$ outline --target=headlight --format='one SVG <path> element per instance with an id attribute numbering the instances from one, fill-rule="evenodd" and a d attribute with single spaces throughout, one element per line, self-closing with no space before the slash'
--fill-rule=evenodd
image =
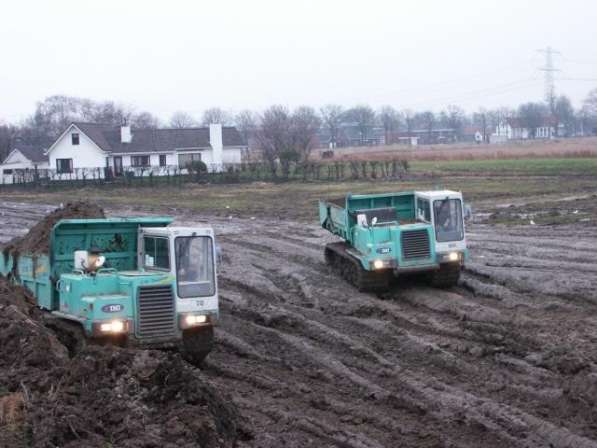
<path id="1" fill-rule="evenodd" d="M 377 269 L 382 269 L 384 266 L 384 262 L 381 260 L 375 260 L 373 264 L 374 268 Z"/>
<path id="2" fill-rule="evenodd" d="M 179 325 L 181 329 L 185 329 L 207 323 L 211 321 L 209 315 L 204 315 L 184 314 L 179 316 Z"/>
<path id="3" fill-rule="evenodd" d="M 100 329 L 102 333 L 120 333 L 124 331 L 125 329 L 125 324 L 123 321 L 119 320 L 115 320 L 108 323 L 103 323 L 100 325 Z"/>
<path id="4" fill-rule="evenodd" d="M 460 257 L 458 252 L 451 252 L 448 257 L 449 261 L 458 261 Z"/>
<path id="5" fill-rule="evenodd" d="M 207 322 L 207 317 L 204 315 L 187 315 L 185 319 L 186 325 L 190 326 Z"/>

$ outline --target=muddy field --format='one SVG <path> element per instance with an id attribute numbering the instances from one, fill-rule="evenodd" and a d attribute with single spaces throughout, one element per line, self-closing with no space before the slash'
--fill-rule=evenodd
<path id="1" fill-rule="evenodd" d="M 520 205 L 478 211 L 481 218 L 467 228 L 472 257 L 459 286 L 447 291 L 433 289 L 414 280 L 397 284 L 384 295 L 361 294 L 334 275 L 323 263 L 323 245 L 333 239 L 315 224 L 283 220 L 207 217 L 178 210 L 176 220 L 182 225 L 209 222 L 215 227 L 224 256 L 219 272 L 221 316 L 216 347 L 200 370 L 158 353 L 166 368 L 182 369 L 216 398 L 202 407 L 205 425 L 213 424 L 209 446 L 270 447 L 340 447 L 363 448 L 406 446 L 421 447 L 597 447 L 597 262 L 597 247 L 594 200 L 589 195 L 572 208 L 567 200 L 561 209 L 569 213 L 588 208 L 588 221 L 529 226 Z M 22 234 L 53 207 L 0 202 L 0 243 Z M 74 373 L 69 397 L 42 389 L 37 394 L 42 403 L 54 399 L 54 414 L 68 403 L 73 422 L 90 406 L 98 406 L 82 391 L 86 380 Z M 97 358 L 102 368 L 97 375 L 119 376 L 113 364 L 104 362 L 106 356 L 143 357 L 146 353 L 91 348 L 80 358 L 53 361 L 61 367 Z M 3 394 L 38 390 L 37 377 L 17 370 L 22 377 L 0 377 Z M 135 446 L 127 424 L 135 425 L 135 413 L 127 423 L 107 423 L 103 433 L 112 435 L 108 446 Z M 161 403 L 141 394 L 147 415 L 172 411 L 173 403 Z M 166 434 L 173 423 L 165 417 L 152 422 L 156 434 Z M 16 354 L 0 364 L 0 372 L 25 362 Z M 496 225 L 505 215 L 528 225 Z M 108 215 L 138 214 L 129 209 L 106 209 Z M 177 435 L 181 439 L 199 434 L 200 428 L 187 429 Z M 1 327 L 8 326 L 13 318 L 3 306 Z M 28 341 L 12 342 L 24 354 Z M 25 417 L 36 409 L 34 402 L 24 409 Z M 105 446 L 89 435 L 89 446 Z M 69 435 L 69 420 L 63 417 L 63 430 Z M 146 446 L 166 446 L 145 438 Z M 226 403 L 226 413 L 217 413 L 221 403 Z M 156 379 L 152 390 L 157 391 L 162 384 Z M 189 404 L 184 412 L 200 411 Z M 196 438 L 188 446 L 203 446 Z M 559 209 L 556 200 L 546 207 Z M 80 438 L 86 435 L 73 426 Z"/>

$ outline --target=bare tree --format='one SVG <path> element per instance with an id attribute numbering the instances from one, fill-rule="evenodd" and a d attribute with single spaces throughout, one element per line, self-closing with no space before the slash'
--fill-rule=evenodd
<path id="1" fill-rule="evenodd" d="M 9 154 L 12 149 L 14 149 L 14 145 L 18 134 L 18 130 L 16 126 L 5 124 L 0 124 L 0 162 L 1 164 Z"/>
<path id="2" fill-rule="evenodd" d="M 569 98 L 563 95 L 562 95 L 554 100 L 553 112 L 553 116 L 555 120 L 555 128 L 557 133 L 561 123 L 563 125 L 565 136 L 570 136 L 574 132 L 575 124 L 575 116 L 574 109 Z"/>
<path id="3" fill-rule="evenodd" d="M 144 129 L 154 129 L 160 127 L 160 123 L 159 119 L 155 116 L 148 112 L 140 112 L 142 113 L 135 114 L 131 117 L 130 122 L 131 126 L 135 128 Z"/>
<path id="4" fill-rule="evenodd" d="M 171 127 L 176 128 L 187 128 L 192 127 L 197 125 L 196 121 L 191 115 L 186 112 L 182 111 L 176 111 L 172 116 L 169 123 Z"/>
<path id="5" fill-rule="evenodd" d="M 111 101 L 101 102 L 96 102 L 88 100 L 84 100 L 84 121 L 88 121 L 116 126 L 121 125 L 124 121 L 131 123 L 134 119 L 136 115 L 132 107 L 126 107 L 115 103 Z"/>
<path id="6" fill-rule="evenodd" d="M 294 111 L 291 117 L 291 143 L 299 155 L 301 162 L 306 162 L 309 158 L 311 151 L 315 147 L 317 134 L 321 126 L 321 120 L 313 108 L 306 106 L 301 106 Z"/>
<path id="7" fill-rule="evenodd" d="M 520 106 L 518 110 L 518 117 L 523 127 L 529 129 L 532 138 L 536 138 L 538 128 L 542 126 L 545 119 L 549 112 L 546 104 L 530 102 Z"/>
<path id="8" fill-rule="evenodd" d="M 348 110 L 344 114 L 344 118 L 348 121 L 354 122 L 358 127 L 360 134 L 360 144 L 362 145 L 364 141 L 368 138 L 371 129 L 375 123 L 375 113 L 371 107 L 367 105 L 359 105 Z"/>
<path id="9" fill-rule="evenodd" d="M 415 122 L 416 124 L 415 117 L 415 113 L 408 109 L 406 109 L 401 112 L 401 114 L 407 130 L 408 136 L 408 137 L 412 137 L 412 131 L 414 130 Z"/>
<path id="10" fill-rule="evenodd" d="M 236 115 L 234 121 L 237 129 L 240 133 L 247 144 L 249 143 L 249 139 L 252 138 L 257 129 L 258 117 L 255 113 L 249 110 L 243 110 Z"/>
<path id="11" fill-rule="evenodd" d="M 423 128 L 427 131 L 429 141 L 431 142 L 432 140 L 433 131 L 435 126 L 436 118 L 433 112 L 429 111 L 425 111 L 417 115 L 418 120 Z"/>
<path id="12" fill-rule="evenodd" d="M 330 139 L 330 147 L 335 148 L 338 142 L 339 133 L 339 129 L 344 111 L 343 107 L 339 105 L 333 104 L 329 104 L 324 106 L 320 109 L 320 114 L 322 119 L 322 123 L 326 130 L 328 131 Z"/>
<path id="13" fill-rule="evenodd" d="M 386 145 L 392 143 L 392 137 L 391 136 L 394 131 L 398 129 L 399 123 L 399 115 L 393 107 L 388 105 L 381 108 L 378 113 L 378 118 L 384 129 L 385 141 Z"/>
<path id="14" fill-rule="evenodd" d="M 585 99 L 583 103 L 583 107 L 584 112 L 591 116 L 597 117 L 597 88 L 592 90 L 591 90 Z"/>
<path id="15" fill-rule="evenodd" d="M 232 118 L 229 113 L 224 111 L 219 108 L 216 107 L 205 110 L 203 114 L 202 123 L 204 126 L 208 126 L 210 124 L 215 124 L 230 125 L 232 122 Z"/>
<path id="16" fill-rule="evenodd" d="M 597 89 L 591 90 L 583 102 L 583 105 L 579 113 L 581 119 L 582 133 L 586 135 L 587 134 L 597 134 Z"/>
<path id="17" fill-rule="evenodd" d="M 277 161 L 279 160 L 283 168 L 284 173 L 287 175 L 292 160 L 298 160 L 298 155 L 292 146 L 289 140 L 291 132 L 291 122 L 289 110 L 284 106 L 278 105 L 274 105 L 267 109 L 263 114 L 260 120 L 261 125 L 256 134 L 256 139 L 261 150 L 264 160 L 269 166 L 272 173 L 273 177 L 277 177 Z"/>
<path id="18" fill-rule="evenodd" d="M 458 106 L 454 105 L 449 105 L 446 110 L 447 116 L 447 123 L 448 127 L 454 130 L 455 135 L 459 138 L 461 137 L 466 119 L 466 114 L 464 110 Z"/>

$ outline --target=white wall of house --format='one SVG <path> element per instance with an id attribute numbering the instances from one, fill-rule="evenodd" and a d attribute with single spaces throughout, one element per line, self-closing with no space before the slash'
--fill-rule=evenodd
<path id="1" fill-rule="evenodd" d="M 26 168 L 33 167 L 31 161 L 24 156 L 21 152 L 17 150 L 13 150 L 9 155 L 3 162 L 2 167 L 7 169 L 18 168 Z"/>
<path id="2" fill-rule="evenodd" d="M 223 149 L 223 145 L 222 124 L 209 124 L 209 135 L 211 150 L 211 164 L 212 166 L 210 171 L 222 171 L 223 167 L 224 160 Z"/>
<path id="3" fill-rule="evenodd" d="M 133 154 L 121 156 L 123 157 L 123 167 L 126 169 L 130 169 L 141 168 L 139 167 L 133 167 L 131 159 L 136 156 L 149 156 L 149 167 L 143 167 L 146 168 L 150 168 L 154 171 L 160 168 L 160 155 L 166 155 L 166 167 L 161 167 L 164 168 L 169 167 L 177 165 L 177 156 L 173 153 L 149 153 L 151 152 L 144 153 L 141 152 Z"/>
<path id="4" fill-rule="evenodd" d="M 242 148 L 238 147 L 228 147 L 223 149 L 223 164 L 240 164 L 242 161 Z"/>
<path id="5" fill-rule="evenodd" d="M 49 156 L 49 165 L 52 169 L 56 169 L 56 159 L 72 159 L 73 163 L 73 169 L 86 168 L 101 168 L 105 167 L 108 154 L 102 151 L 94 142 L 81 132 L 73 125 L 50 149 Z M 72 133 L 79 133 L 79 145 L 72 145 Z"/>
<path id="6" fill-rule="evenodd" d="M 553 127 L 549 126 L 545 126 L 537 128 L 536 134 L 536 138 L 539 138 L 548 139 L 553 137 L 555 133 L 555 129 Z"/>

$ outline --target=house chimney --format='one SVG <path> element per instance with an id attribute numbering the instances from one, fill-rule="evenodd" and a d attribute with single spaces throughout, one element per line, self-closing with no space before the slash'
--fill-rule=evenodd
<path id="1" fill-rule="evenodd" d="M 127 144 L 131 143 L 132 139 L 131 127 L 125 122 L 121 125 L 121 143 L 126 144 Z"/>
<path id="2" fill-rule="evenodd" d="M 210 144 L 212 148 L 212 162 L 214 165 L 214 171 L 223 171 L 223 147 L 222 128 L 222 124 L 209 124 L 210 140 Z"/>

